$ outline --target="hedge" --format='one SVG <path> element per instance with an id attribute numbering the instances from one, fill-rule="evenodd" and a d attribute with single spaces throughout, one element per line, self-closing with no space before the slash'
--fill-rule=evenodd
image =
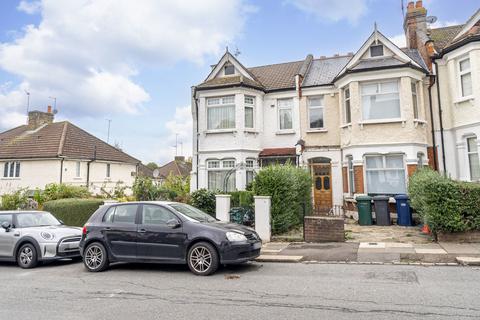
<path id="1" fill-rule="evenodd" d="M 233 192 L 230 192 L 231 198 L 231 207 L 253 207 L 254 205 L 254 192 L 252 191 L 237 191 Z"/>
<path id="2" fill-rule="evenodd" d="M 216 203 L 215 192 L 204 189 L 200 189 L 193 192 L 190 197 L 190 204 L 195 207 L 205 212 L 214 217 L 215 217 L 216 213 Z"/>
<path id="3" fill-rule="evenodd" d="M 312 181 L 310 175 L 307 170 L 289 165 L 273 165 L 260 170 L 253 181 L 252 187 L 255 194 L 263 196 L 271 196 L 271 217 L 272 233 L 277 234 L 282 233 L 302 224 L 304 209 L 308 212 L 311 208 L 311 203 Z"/>
<path id="4" fill-rule="evenodd" d="M 83 199 L 73 198 L 71 199 L 64 199 L 48 201 L 43 204 L 43 210 L 52 213 L 56 217 L 61 220 L 67 225 L 72 226 L 83 226 L 94 212 L 104 203 L 102 199 Z"/>
<path id="5" fill-rule="evenodd" d="M 480 230 L 480 184 L 475 183 L 455 181 L 449 178 L 444 177 L 431 169 L 423 169 L 418 171 L 410 178 L 409 187 L 409 193 L 411 200 L 411 205 L 423 218 L 424 222 L 428 224 L 435 238 L 438 232 L 460 232 L 476 230 Z"/>

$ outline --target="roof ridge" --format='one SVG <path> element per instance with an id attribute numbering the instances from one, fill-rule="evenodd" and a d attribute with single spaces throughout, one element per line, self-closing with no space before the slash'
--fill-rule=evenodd
<path id="1" fill-rule="evenodd" d="M 303 62 L 306 59 L 302 59 L 302 60 L 291 61 L 287 62 L 277 63 L 270 64 L 257 66 L 251 67 L 246 68 L 248 69 L 260 68 L 265 67 L 279 65 L 293 63 Z"/>
<path id="2" fill-rule="evenodd" d="M 435 28 L 430 28 L 430 30 L 437 30 L 442 29 L 453 28 L 457 28 L 465 25 L 465 23 L 461 24 L 447 26 Z"/>
<path id="3" fill-rule="evenodd" d="M 68 122 L 66 121 L 64 121 L 64 126 L 63 128 L 61 137 L 58 149 L 58 156 L 61 156 L 63 153 L 64 144 L 65 144 L 67 130 L 68 126 Z"/>
<path id="4" fill-rule="evenodd" d="M 353 57 L 353 55 L 346 54 L 346 55 L 333 56 L 321 58 L 315 58 L 312 60 L 317 61 L 321 60 L 320 61 L 332 59 L 344 58 L 349 57 Z"/>

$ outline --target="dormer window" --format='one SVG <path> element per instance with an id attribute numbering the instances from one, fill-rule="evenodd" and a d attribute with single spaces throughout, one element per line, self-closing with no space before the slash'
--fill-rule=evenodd
<path id="1" fill-rule="evenodd" d="M 370 56 L 373 57 L 383 56 L 384 54 L 383 45 L 372 45 L 370 48 Z"/>
<path id="2" fill-rule="evenodd" d="M 224 68 L 224 75 L 233 75 L 235 73 L 235 69 L 233 65 L 225 65 Z"/>

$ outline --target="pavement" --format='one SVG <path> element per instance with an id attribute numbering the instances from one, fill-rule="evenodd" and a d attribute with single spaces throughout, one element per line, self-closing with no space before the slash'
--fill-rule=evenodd
<path id="1" fill-rule="evenodd" d="M 37 319 L 41 320 L 112 319 L 118 320 L 135 319 L 252 319 L 356 319 L 480 319 L 480 302 L 478 298 L 478 284 L 480 280 L 480 268 L 387 265 L 313 264 L 252 263 L 224 268 L 211 277 L 200 277 L 192 275 L 185 266 L 118 264 L 103 273 L 88 273 L 81 263 L 57 262 L 29 270 L 18 268 L 12 264 L 0 263 L 0 292 L 1 306 L 0 319 Z"/>
<path id="2" fill-rule="evenodd" d="M 383 263 L 406 264 L 417 264 L 421 263 L 430 264 L 449 264 L 476 265 L 480 265 L 480 243 L 452 243 L 448 242 L 430 243 L 377 242 L 312 243 L 296 242 L 298 243 L 276 242 L 272 242 L 264 245 L 261 252 L 261 256 L 256 260 L 263 262 L 331 262 L 354 263 Z"/>

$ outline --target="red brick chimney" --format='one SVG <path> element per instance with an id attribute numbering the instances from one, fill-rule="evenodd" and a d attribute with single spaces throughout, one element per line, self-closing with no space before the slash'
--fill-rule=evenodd
<path id="1" fill-rule="evenodd" d="M 35 130 L 44 125 L 53 123 L 54 119 L 54 115 L 52 111 L 52 107 L 48 105 L 47 112 L 36 111 L 32 111 L 28 113 L 28 129 L 31 130 Z"/>
<path id="2" fill-rule="evenodd" d="M 425 7 L 423 7 L 423 1 L 418 1 L 414 2 L 412 1 L 408 3 L 404 23 L 404 28 L 406 39 L 406 43 L 408 48 L 413 49 L 418 49 L 420 53 L 429 66 L 430 64 L 430 56 L 427 49 L 426 44 L 430 39 L 427 33 L 427 24 L 426 19 L 427 15 L 427 11 Z"/>

